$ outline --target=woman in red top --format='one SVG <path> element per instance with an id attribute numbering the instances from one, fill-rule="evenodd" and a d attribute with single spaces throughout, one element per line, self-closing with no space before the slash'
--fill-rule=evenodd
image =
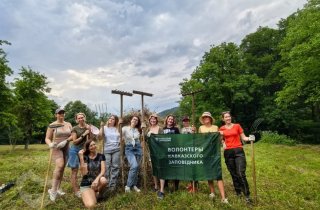
<path id="1" fill-rule="evenodd" d="M 242 191 L 246 198 L 246 202 L 251 203 L 249 187 L 245 173 L 246 169 L 246 159 L 245 155 L 240 138 L 245 141 L 249 141 L 249 139 L 243 132 L 243 130 L 239 124 L 232 123 L 232 118 L 229 112 L 222 112 L 222 120 L 224 121 L 225 125 L 220 128 L 219 130 L 223 136 L 224 152 L 225 162 L 230 173 L 232 177 L 234 187 L 237 195 L 241 196 Z"/>

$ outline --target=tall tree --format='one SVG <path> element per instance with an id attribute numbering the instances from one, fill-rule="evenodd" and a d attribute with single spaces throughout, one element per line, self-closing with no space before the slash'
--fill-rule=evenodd
<path id="1" fill-rule="evenodd" d="M 283 64 L 281 60 L 279 45 L 285 34 L 285 27 L 279 29 L 273 29 L 266 27 L 259 27 L 256 32 L 247 35 L 242 41 L 240 47 L 243 52 L 245 62 L 248 70 L 251 74 L 256 74 L 263 82 L 261 88 L 260 94 L 254 99 L 255 103 L 260 104 L 259 108 L 257 111 L 257 116 L 264 119 L 264 124 L 271 130 L 277 130 L 282 133 L 286 133 L 291 125 L 292 120 L 288 120 L 292 118 L 288 110 L 282 108 L 276 104 L 275 100 L 277 91 L 282 90 L 284 81 L 279 75 L 280 69 Z M 280 22 L 284 27 L 285 25 L 285 21 Z"/>
<path id="2" fill-rule="evenodd" d="M 19 121 L 20 125 L 23 130 L 25 138 L 25 149 L 28 149 L 28 146 L 32 139 L 34 131 L 40 128 L 42 128 L 48 125 L 52 118 L 52 110 L 55 105 L 49 100 L 45 94 L 46 93 L 50 92 L 46 76 L 34 71 L 29 67 L 28 68 L 22 67 L 22 68 L 19 74 L 21 78 L 16 78 L 13 85 L 15 89 L 14 90 L 17 100 L 17 102 L 14 108 L 17 114 Z"/>
<path id="3" fill-rule="evenodd" d="M 318 131 L 315 137 L 320 143 L 320 135 L 319 131 L 320 127 L 320 62 L 319 58 L 320 54 L 320 0 L 310 0 L 303 9 L 295 13 L 295 17 L 288 19 L 286 35 L 280 45 L 282 59 L 286 65 L 281 71 L 281 75 L 285 81 L 285 86 L 279 93 L 277 99 L 278 104 L 288 109 L 294 109 L 299 115 L 300 120 L 304 120 L 306 122 L 296 122 L 301 125 L 301 130 L 312 132 Z"/>
<path id="4" fill-rule="evenodd" d="M 14 99 L 13 92 L 10 87 L 10 84 L 6 81 L 6 77 L 11 75 L 13 72 L 9 66 L 8 65 L 8 60 L 6 59 L 6 55 L 5 51 L 1 48 L 1 46 L 5 44 L 7 45 L 11 45 L 10 43 L 6 41 L 0 40 L 0 96 L 1 101 L 0 106 L 0 138 L 2 143 L 7 143 L 9 142 L 5 141 L 10 133 L 11 130 L 16 131 L 18 127 L 17 126 L 17 121 L 18 123 L 16 116 L 11 112 L 11 108 L 14 103 Z"/>
<path id="5" fill-rule="evenodd" d="M 242 121 L 248 126 L 255 117 L 257 108 L 255 103 L 252 103 L 256 95 L 260 88 L 262 82 L 256 74 L 250 74 L 243 62 L 243 56 L 241 51 L 237 45 L 233 43 L 222 43 L 221 45 L 211 48 L 209 52 L 206 52 L 201 61 L 200 64 L 192 74 L 190 80 L 186 79 L 180 84 L 182 93 L 191 91 L 189 90 L 203 89 L 204 91 L 195 96 L 197 107 L 196 112 L 198 116 L 204 111 L 210 111 L 218 118 L 220 115 L 221 111 L 229 110 L 233 113 L 237 113 L 237 119 Z M 191 109 L 191 101 L 190 97 L 181 100 L 181 110 L 189 114 Z"/>
<path id="6" fill-rule="evenodd" d="M 72 101 L 66 104 L 64 108 L 66 113 L 65 120 L 69 122 L 74 125 L 76 125 L 75 119 L 75 115 L 80 112 L 84 113 L 86 116 L 87 123 L 94 124 L 92 125 L 99 126 L 99 121 L 96 117 L 97 113 L 91 110 L 87 105 L 83 103 L 79 100 L 75 100 L 77 101 Z"/>

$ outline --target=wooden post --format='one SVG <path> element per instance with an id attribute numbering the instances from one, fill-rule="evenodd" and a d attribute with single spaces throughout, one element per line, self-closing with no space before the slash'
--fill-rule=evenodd
<path id="1" fill-rule="evenodd" d="M 120 139 L 120 148 L 121 164 L 122 168 L 121 166 L 122 183 L 123 187 L 125 186 L 124 175 L 124 143 L 122 137 L 122 124 L 119 125 Z M 111 93 L 114 94 L 119 94 L 120 96 L 120 118 L 124 117 L 123 116 L 123 97 L 124 95 L 128 96 L 132 96 L 132 93 L 122 91 L 118 90 L 112 90 Z"/>
<path id="2" fill-rule="evenodd" d="M 256 181 L 256 177 L 255 164 L 254 149 L 254 140 L 250 140 L 252 153 L 252 167 L 253 183 L 253 190 L 254 202 L 257 203 L 257 196 Z"/>
<path id="3" fill-rule="evenodd" d="M 202 90 L 196 90 L 198 91 L 194 91 L 187 93 L 182 93 L 183 98 L 184 97 L 190 95 L 192 96 L 192 126 L 195 126 L 195 102 L 194 98 L 195 94 L 202 92 L 204 91 Z M 193 179 L 192 184 L 192 192 L 195 193 L 196 189 L 195 182 Z"/>
<path id="4" fill-rule="evenodd" d="M 147 188 L 147 172 L 146 167 L 147 169 L 146 162 L 146 147 L 147 145 L 145 141 L 145 128 L 142 128 L 142 140 L 143 158 L 142 162 L 143 168 L 143 175 L 144 189 L 146 192 Z M 154 94 L 139 91 L 133 90 L 133 93 L 141 95 L 142 108 L 141 109 L 141 120 L 143 124 L 144 122 L 144 96 L 148 96 L 152 97 L 153 95 Z"/>
<path id="5" fill-rule="evenodd" d="M 198 90 L 196 91 L 195 91 L 187 93 L 182 93 L 183 98 L 184 97 L 190 95 L 192 96 L 192 123 L 194 126 L 195 120 L 195 103 L 194 98 L 195 94 L 202 92 L 204 91 L 202 90 Z"/>

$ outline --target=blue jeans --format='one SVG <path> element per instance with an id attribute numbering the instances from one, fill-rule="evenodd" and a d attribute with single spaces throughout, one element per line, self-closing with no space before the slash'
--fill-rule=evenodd
<path id="1" fill-rule="evenodd" d="M 105 152 L 106 162 L 105 161 L 106 167 L 106 173 L 105 178 L 106 176 L 109 181 L 109 188 L 115 188 L 116 186 L 119 173 L 120 165 L 120 150 L 113 152 Z"/>
<path id="2" fill-rule="evenodd" d="M 132 144 L 126 144 L 125 149 L 125 154 L 127 159 L 129 163 L 130 168 L 127 181 L 127 186 L 130 187 L 136 186 L 138 181 L 139 169 L 140 162 L 142 155 L 142 148 L 140 142 L 138 142 L 136 141 L 134 148 Z"/>

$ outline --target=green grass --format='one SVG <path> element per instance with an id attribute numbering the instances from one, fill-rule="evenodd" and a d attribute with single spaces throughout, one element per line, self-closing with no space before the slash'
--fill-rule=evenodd
<path id="1" fill-rule="evenodd" d="M 255 143 L 255 155 L 258 201 L 253 208 L 254 209 L 320 209 L 320 146 L 303 145 L 289 146 L 267 144 L 261 142 Z M 30 145 L 30 150 L 24 150 L 22 146 L 17 146 L 15 150 L 11 152 L 10 146 L 0 146 L 0 185 L 13 180 L 16 181 L 16 185 L 4 193 L 0 195 L 0 209 L 39 209 L 49 156 L 49 151 L 45 145 Z M 165 199 L 161 201 L 157 200 L 155 193 L 151 191 L 151 184 L 149 190 L 140 194 L 133 193 L 129 194 L 125 194 L 123 189 L 118 189 L 118 192 L 112 195 L 105 201 L 99 203 L 96 209 L 252 209 L 245 204 L 244 200 L 237 198 L 234 194 L 230 175 L 225 166 L 224 162 L 222 162 L 225 185 L 225 189 L 231 206 L 227 206 L 220 203 L 219 196 L 214 200 L 209 200 L 208 195 L 209 191 L 206 182 L 200 182 L 200 191 L 193 195 L 186 192 L 185 187 L 188 182 L 181 182 L 179 191 L 171 193 L 166 193 Z M 48 201 L 48 197 L 46 194 L 46 209 L 84 209 L 82 202 L 73 195 L 69 181 L 70 173 L 70 169 L 66 167 L 63 183 L 63 188 L 68 194 L 58 199 L 55 204 Z M 250 145 L 246 145 L 245 149 L 247 157 L 247 175 L 252 195 L 253 193 L 251 150 Z M 216 194 L 219 195 L 218 191 L 216 188 Z"/>

